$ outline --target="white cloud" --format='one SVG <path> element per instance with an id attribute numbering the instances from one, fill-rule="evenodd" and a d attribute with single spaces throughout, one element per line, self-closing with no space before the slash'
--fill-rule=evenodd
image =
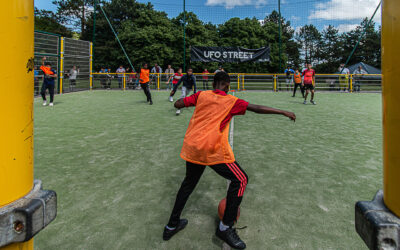
<path id="1" fill-rule="evenodd" d="M 366 17 L 370 18 L 381 0 L 328 0 L 330 1 L 317 3 L 315 6 L 315 10 L 312 11 L 308 19 L 340 20 L 361 20 Z M 375 16 L 374 21 L 380 24 L 381 22 L 381 7 L 377 12 Z"/>
<path id="2" fill-rule="evenodd" d="M 225 8 L 230 9 L 231 9 L 237 6 L 248 6 L 253 5 L 257 7 L 264 5 L 267 3 L 267 0 L 207 0 L 206 5 L 209 6 L 225 6 Z"/>
<path id="3" fill-rule="evenodd" d="M 336 27 L 339 31 L 339 33 L 348 32 L 355 29 L 358 25 L 359 27 L 359 24 L 341 24 Z"/>

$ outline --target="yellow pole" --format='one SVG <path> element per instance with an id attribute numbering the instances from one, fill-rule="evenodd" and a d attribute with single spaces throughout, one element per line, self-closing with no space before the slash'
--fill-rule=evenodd
<path id="1" fill-rule="evenodd" d="M 350 75 L 350 93 L 354 92 L 353 91 L 353 75 Z"/>
<path id="2" fill-rule="evenodd" d="M 245 75 L 242 75 L 242 90 L 245 90 L 244 84 L 245 80 Z"/>
<path id="3" fill-rule="evenodd" d="M 157 89 L 160 90 L 160 77 L 161 77 L 159 72 L 157 75 Z"/>
<path id="4" fill-rule="evenodd" d="M 399 96 L 400 90 L 400 84 L 398 84 L 398 77 L 400 74 L 400 69 L 398 66 L 400 62 L 399 56 L 400 52 L 399 43 L 400 45 L 400 1 L 396 0 L 384 0 L 382 7 L 382 66 L 383 82 L 382 86 L 383 112 L 383 147 L 384 183 L 383 187 L 384 193 L 384 200 L 385 204 L 396 216 L 400 216 L 400 156 L 399 152 L 400 144 L 400 100 Z"/>
<path id="5" fill-rule="evenodd" d="M 123 73 L 123 90 L 126 90 L 126 75 L 127 74 Z"/>
<path id="6" fill-rule="evenodd" d="M 91 41 L 90 46 L 90 70 L 89 68 L 90 74 L 90 90 L 92 90 L 93 86 L 93 73 L 92 75 L 93 69 L 93 44 Z"/>
<path id="7" fill-rule="evenodd" d="M 240 74 L 238 74 L 237 79 L 237 91 L 241 90 L 240 89 Z"/>
<path id="8" fill-rule="evenodd" d="M 64 37 L 61 37 L 60 54 L 60 70 L 59 74 L 60 80 L 60 88 L 59 93 L 62 94 L 63 92 L 63 80 L 64 64 Z"/>
<path id="9" fill-rule="evenodd" d="M 274 92 L 278 91 L 277 90 L 277 75 L 274 75 Z"/>
<path id="10" fill-rule="evenodd" d="M 2 7 L 3 11 L 0 17 L 0 21 L 6 29 L 0 29 L 0 53 L 5 60 L 0 60 L 0 74 L 4 83 L 7 83 L 7 94 L 0 97 L 0 113 L 4 120 L 0 125 L 0 208 L 15 201 L 29 193 L 33 186 L 33 105 L 34 77 L 33 73 L 34 63 L 34 5 L 33 1 L 19 0 L 12 1 L 2 1 Z M 1 249 L 3 250 L 23 250 L 33 249 L 33 239 L 27 242 L 12 244 Z M 7 68 L 12 64 L 13 70 Z"/>

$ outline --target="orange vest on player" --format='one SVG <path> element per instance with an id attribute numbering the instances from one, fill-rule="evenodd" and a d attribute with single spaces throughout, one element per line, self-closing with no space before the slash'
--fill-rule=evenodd
<path id="1" fill-rule="evenodd" d="M 211 90 L 209 91 L 204 91 L 199 95 L 194 113 L 190 121 L 184 140 L 182 150 L 180 155 L 182 159 L 196 164 L 205 165 L 214 165 L 224 163 L 233 163 L 235 159 L 233 152 L 228 141 L 229 129 L 229 123 L 221 133 L 220 128 L 220 124 L 230 112 L 238 98 L 231 95 L 224 96 L 216 94 Z"/>
<path id="2" fill-rule="evenodd" d="M 49 75 L 53 75 L 54 74 L 49 67 L 41 66 L 40 68 L 45 74 Z"/>
<path id="3" fill-rule="evenodd" d="M 295 72 L 294 77 L 294 81 L 296 84 L 300 84 L 301 83 L 301 79 L 302 79 L 301 73 L 296 74 Z"/>
<path id="4" fill-rule="evenodd" d="M 140 83 L 146 83 L 150 81 L 149 75 L 150 71 L 149 69 L 141 69 L 140 76 Z"/>

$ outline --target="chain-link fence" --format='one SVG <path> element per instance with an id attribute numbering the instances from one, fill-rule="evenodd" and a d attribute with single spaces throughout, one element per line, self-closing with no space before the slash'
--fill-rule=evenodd
<path id="1" fill-rule="evenodd" d="M 35 68 L 34 75 L 34 95 L 39 95 L 40 93 L 41 83 L 43 82 L 44 74 L 40 69 L 40 67 L 42 64 L 42 58 L 46 56 L 46 62 L 50 63 L 53 69 L 55 69 L 58 73 L 60 64 L 60 42 L 61 36 L 58 35 L 40 31 L 35 31 L 34 40 L 34 56 L 35 54 L 34 61 Z"/>
<path id="2" fill-rule="evenodd" d="M 63 92 L 69 92 L 89 89 L 90 85 L 90 42 L 81 40 L 77 40 L 69 38 L 64 38 L 64 57 L 63 66 L 64 72 L 63 85 Z"/>
<path id="3" fill-rule="evenodd" d="M 41 87 L 44 78 L 44 74 L 40 68 L 42 64 L 42 59 L 45 57 L 47 63 L 51 64 L 52 69 L 56 70 L 58 76 L 56 80 L 55 93 L 62 93 L 90 89 L 91 56 L 91 43 L 87 41 L 71 39 L 62 37 L 59 35 L 41 31 L 35 31 L 34 42 L 35 65 L 34 88 L 34 95 L 40 95 Z"/>

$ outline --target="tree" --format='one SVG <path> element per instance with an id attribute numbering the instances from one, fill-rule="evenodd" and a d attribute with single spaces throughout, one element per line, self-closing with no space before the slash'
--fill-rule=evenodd
<path id="1" fill-rule="evenodd" d="M 320 64 L 316 66 L 316 71 L 321 72 L 332 73 L 337 71 L 338 66 L 343 59 L 343 53 L 342 51 L 343 43 L 339 35 L 339 30 L 330 24 L 329 26 L 325 28 L 322 32 L 322 36 L 320 48 L 319 50 Z"/>
<path id="2" fill-rule="evenodd" d="M 305 61 L 310 62 L 308 63 L 318 64 L 321 58 L 320 59 L 321 38 L 321 34 L 318 30 L 314 25 L 310 24 L 311 25 L 306 25 L 300 28 L 300 30 L 296 35 L 296 39 L 299 44 L 300 44 L 304 54 Z"/>
<path id="3" fill-rule="evenodd" d="M 65 37 L 72 37 L 72 31 L 60 23 L 56 16 L 52 11 L 42 10 L 35 8 L 35 30 L 39 30 L 57 34 L 61 35 Z"/>
<path id="4" fill-rule="evenodd" d="M 93 7 L 94 0 L 54 0 L 53 2 L 57 7 L 57 15 L 61 18 L 61 22 L 68 25 L 72 25 L 77 28 L 80 27 L 81 34 L 85 31 L 86 23 L 86 18 L 90 11 Z"/>

